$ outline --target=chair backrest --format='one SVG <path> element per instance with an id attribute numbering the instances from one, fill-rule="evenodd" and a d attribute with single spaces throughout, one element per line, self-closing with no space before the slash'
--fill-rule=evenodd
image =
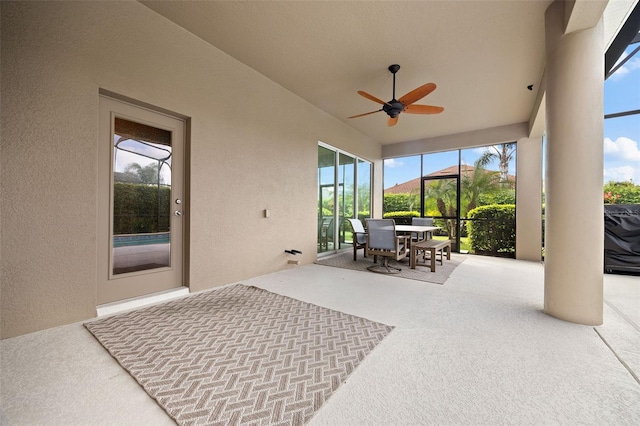
<path id="1" fill-rule="evenodd" d="M 359 219 L 348 219 L 351 224 L 353 231 L 357 233 L 365 233 L 365 231 L 364 227 L 362 223 Z"/>
<path id="2" fill-rule="evenodd" d="M 333 238 L 334 230 L 334 218 L 332 217 L 325 217 L 323 221 L 323 227 L 325 231 L 325 235 L 329 238 Z"/>
<path id="3" fill-rule="evenodd" d="M 320 217 L 318 223 L 318 229 L 319 235 L 327 236 L 329 231 L 332 230 L 333 217 Z"/>
<path id="4" fill-rule="evenodd" d="M 370 249 L 395 250 L 396 248 L 396 240 L 395 223 L 393 219 L 366 219 L 368 235 L 368 245 Z"/>
<path id="5" fill-rule="evenodd" d="M 354 237 L 355 242 L 361 245 L 366 243 L 366 232 L 362 223 L 359 219 L 348 219 L 352 227 L 354 233 L 355 239 Z"/>
<path id="6" fill-rule="evenodd" d="M 433 226 L 433 218 L 431 217 L 421 218 L 417 217 L 413 217 L 412 220 L 412 225 L 421 226 Z"/>

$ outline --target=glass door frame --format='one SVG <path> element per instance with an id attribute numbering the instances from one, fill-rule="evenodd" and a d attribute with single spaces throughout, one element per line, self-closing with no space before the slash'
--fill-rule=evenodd
<path id="1" fill-rule="evenodd" d="M 461 196 L 461 180 L 459 174 L 450 174 L 452 175 L 432 176 L 428 177 L 424 175 L 421 179 L 420 196 L 420 211 L 421 217 L 425 217 L 425 185 L 427 181 L 449 180 L 454 179 L 456 183 L 455 185 L 456 189 L 456 207 L 455 205 L 456 212 L 455 216 L 445 216 L 433 217 L 435 221 L 439 219 L 448 220 L 454 220 L 456 229 L 455 239 L 451 248 L 454 252 L 460 252 L 460 229 L 461 223 L 460 218 Z"/>

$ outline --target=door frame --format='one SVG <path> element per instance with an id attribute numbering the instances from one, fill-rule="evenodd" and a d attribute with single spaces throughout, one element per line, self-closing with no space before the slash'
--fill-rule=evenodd
<path id="1" fill-rule="evenodd" d="M 434 217 L 434 220 L 439 219 L 448 220 L 455 219 L 456 227 L 456 236 L 451 250 L 455 252 L 460 252 L 460 228 L 461 224 L 460 218 L 461 196 L 461 180 L 459 174 L 450 174 L 452 175 L 430 176 L 424 176 L 421 178 L 420 197 L 420 211 L 421 217 L 425 217 L 425 181 L 433 181 L 449 179 L 455 179 L 456 185 L 456 216 L 446 216 Z"/>
<path id="2" fill-rule="evenodd" d="M 187 188 L 188 178 L 188 118 L 174 113 L 107 92 L 100 91 L 99 102 L 98 150 L 97 231 L 97 261 L 98 271 L 96 296 L 98 305 L 147 295 L 188 286 L 188 260 L 189 200 Z M 182 216 L 171 216 L 171 266 L 161 268 L 114 275 L 113 270 L 113 141 L 113 125 L 115 117 L 122 118 L 172 131 L 172 146 L 174 141 L 179 144 L 172 149 L 172 168 L 171 211 L 182 210 Z M 176 197 L 183 201 L 179 206 L 174 204 Z M 176 172 L 181 168 L 180 177 Z"/>

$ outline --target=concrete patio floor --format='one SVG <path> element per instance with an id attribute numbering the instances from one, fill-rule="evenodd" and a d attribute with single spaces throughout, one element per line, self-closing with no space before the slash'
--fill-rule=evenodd
<path id="1" fill-rule="evenodd" d="M 307 265 L 243 281 L 271 291 L 397 327 L 361 364 L 312 419 L 310 425 L 410 425 L 547 424 L 638 425 L 640 419 L 640 276 L 605 275 L 605 324 L 595 327 L 573 324 L 550 317 L 542 312 L 544 269 L 540 263 L 474 256 L 469 256 L 442 285 L 318 265 Z M 175 424 L 164 412 L 79 323 L 0 341 L 1 356 L 0 425 L 152 425 Z"/>

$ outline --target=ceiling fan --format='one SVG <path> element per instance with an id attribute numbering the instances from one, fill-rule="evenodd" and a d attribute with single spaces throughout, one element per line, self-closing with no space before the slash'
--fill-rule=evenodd
<path id="1" fill-rule="evenodd" d="M 414 105 L 414 103 L 434 91 L 437 86 L 433 83 L 427 83 L 413 90 L 396 100 L 395 95 L 395 80 L 396 74 L 401 67 L 397 64 L 393 64 L 388 67 L 389 71 L 393 74 L 393 96 L 392 100 L 385 102 L 363 91 L 356 92 L 366 98 L 382 105 L 382 109 L 348 117 L 349 118 L 355 118 L 364 116 L 378 112 L 383 111 L 389 115 L 387 123 L 389 127 L 393 126 L 398 123 L 399 113 L 404 112 L 414 114 L 438 114 L 444 111 L 444 107 L 425 105 Z"/>

